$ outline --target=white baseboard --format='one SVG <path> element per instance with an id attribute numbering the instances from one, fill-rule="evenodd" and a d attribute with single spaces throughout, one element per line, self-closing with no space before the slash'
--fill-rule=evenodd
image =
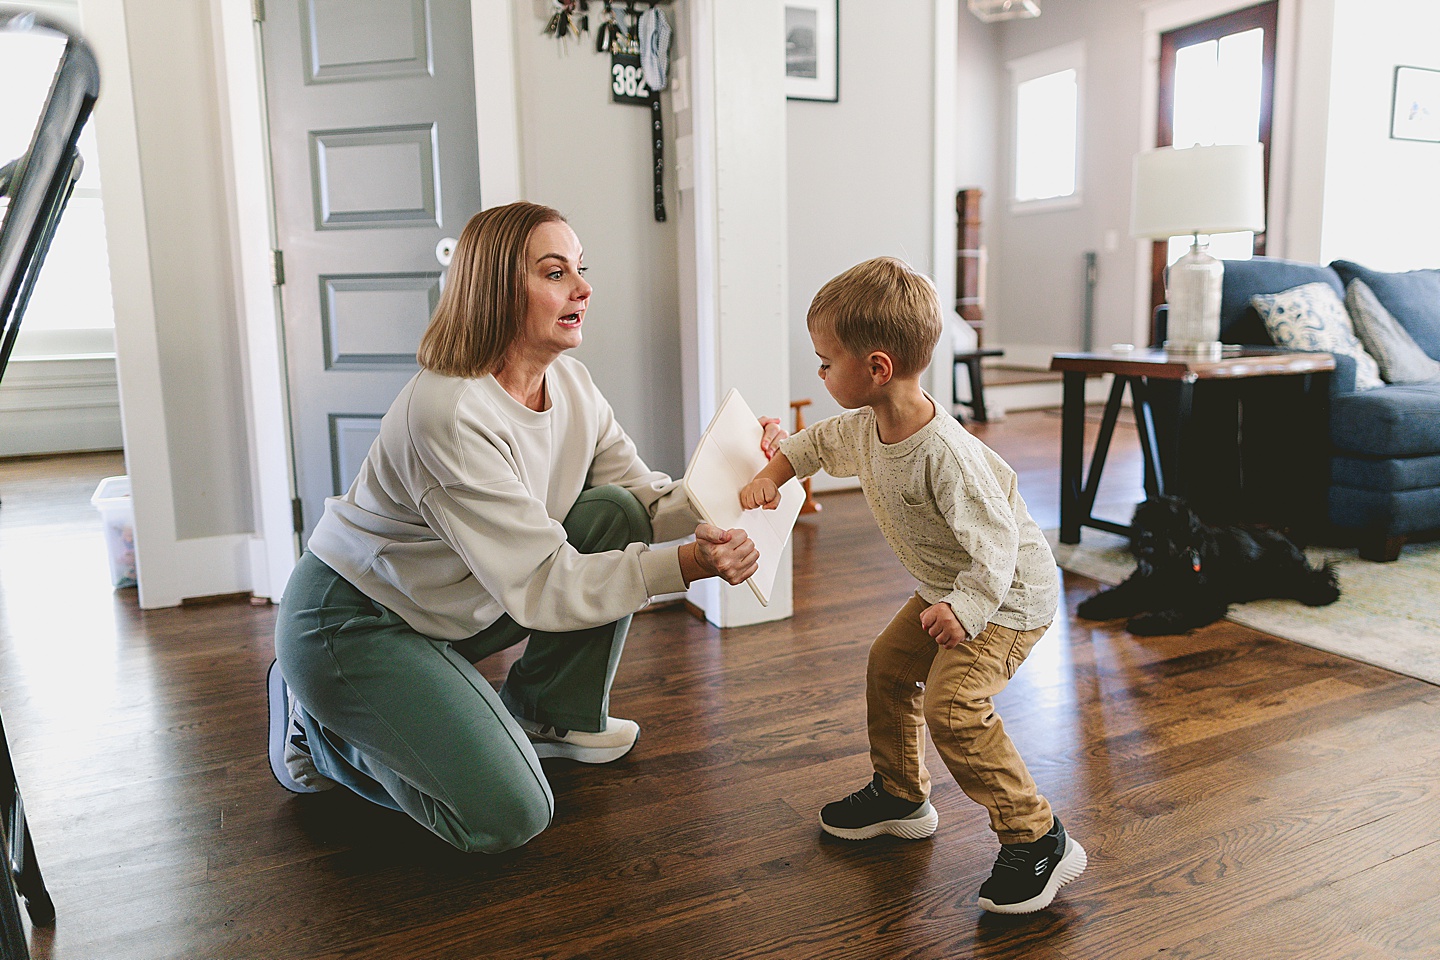
<path id="1" fill-rule="evenodd" d="M 115 362 L 113 357 L 103 356 L 34 359 L 11 356 L 0 391 L 0 456 L 16 456 L 81 451 L 122 449 L 123 443 Z"/>

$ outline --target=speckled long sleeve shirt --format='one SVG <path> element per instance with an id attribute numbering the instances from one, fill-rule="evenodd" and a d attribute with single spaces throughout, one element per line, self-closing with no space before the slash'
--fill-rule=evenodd
<path id="1" fill-rule="evenodd" d="M 867 406 L 818 422 L 781 442 L 780 448 L 802 479 L 823 468 L 834 477 L 858 477 L 869 505 L 886 540 L 905 568 L 919 581 L 919 595 L 929 603 L 948 602 L 969 636 L 977 636 L 990 621 L 1022 632 L 1050 624 L 1058 612 L 1059 580 L 1054 557 L 1041 530 L 1028 513 L 1013 468 L 936 405 L 935 416 L 917 432 L 895 445 L 880 441 L 873 410 Z"/>

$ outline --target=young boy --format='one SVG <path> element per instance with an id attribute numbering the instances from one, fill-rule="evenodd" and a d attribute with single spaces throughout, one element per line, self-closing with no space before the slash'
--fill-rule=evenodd
<path id="1" fill-rule="evenodd" d="M 874 777 L 864 788 L 820 810 L 821 829 L 840 838 L 862 840 L 885 834 L 916 840 L 933 835 L 939 819 L 930 801 L 923 728 L 926 724 L 945 763 L 968 797 L 985 807 L 1002 847 L 990 877 L 980 888 L 979 904 L 990 912 L 1017 914 L 1048 907 L 1058 889 L 1082 873 L 1088 856 L 1052 813 L 1007 734 L 991 703 L 1056 616 L 1060 585 L 1052 553 L 1018 492 L 1016 474 L 1001 458 L 969 434 L 920 387 L 920 379 L 942 330 L 938 298 L 931 282 L 898 259 L 877 258 L 852 267 L 823 286 L 811 304 L 806 320 L 827 390 L 847 412 L 816 423 L 780 443 L 779 451 L 740 493 L 744 508 L 777 506 L 780 483 L 824 469 L 835 477 L 857 476 L 880 529 L 905 568 L 919 580 L 919 589 L 871 646 L 867 671 L 868 730 Z"/>

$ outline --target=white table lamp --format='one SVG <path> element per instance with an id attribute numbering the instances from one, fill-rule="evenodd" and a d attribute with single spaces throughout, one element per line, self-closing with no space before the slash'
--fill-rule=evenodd
<path id="1" fill-rule="evenodd" d="M 1200 235 L 1264 230 L 1263 145 L 1257 142 L 1246 144 L 1161 148 L 1137 154 L 1134 164 L 1131 235 L 1161 240 L 1188 234 L 1194 238 L 1190 251 L 1168 269 L 1166 280 L 1168 312 L 1166 350 L 1190 356 L 1217 357 L 1221 354 L 1220 313 L 1223 263 L 1209 254 Z"/>

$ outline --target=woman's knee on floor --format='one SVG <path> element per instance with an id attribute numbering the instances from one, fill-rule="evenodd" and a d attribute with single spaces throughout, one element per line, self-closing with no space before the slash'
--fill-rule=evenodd
<path id="1" fill-rule="evenodd" d="M 584 490 L 563 522 L 570 544 L 582 553 L 591 553 L 620 549 L 636 542 L 650 543 L 653 535 L 649 517 L 644 508 L 632 494 L 617 485 L 604 485 Z"/>
<path id="2" fill-rule="evenodd" d="M 553 799 L 547 789 L 537 783 L 534 787 L 517 786 L 513 789 L 487 792 L 483 798 L 477 797 L 466 803 L 467 809 L 455 813 L 453 823 L 435 828 L 438 834 L 463 852 L 495 854 L 523 846 L 546 829 L 553 818 Z"/>

